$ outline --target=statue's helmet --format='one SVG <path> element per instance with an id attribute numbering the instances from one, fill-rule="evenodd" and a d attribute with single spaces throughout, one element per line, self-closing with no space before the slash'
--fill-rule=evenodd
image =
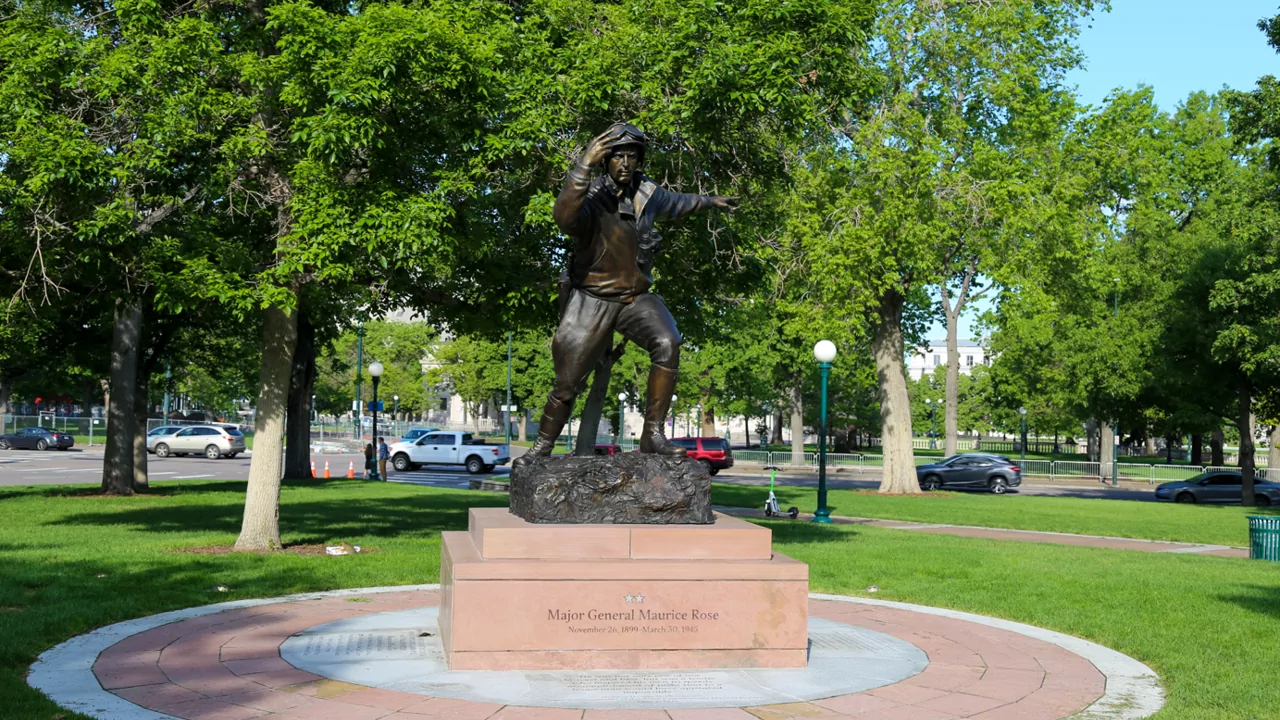
<path id="1" fill-rule="evenodd" d="M 610 144 L 610 151 L 625 147 L 634 147 L 640 150 L 640 163 L 643 164 L 648 143 L 646 134 L 636 126 L 630 123 L 621 122 L 610 125 L 608 132 L 616 137 Z"/>

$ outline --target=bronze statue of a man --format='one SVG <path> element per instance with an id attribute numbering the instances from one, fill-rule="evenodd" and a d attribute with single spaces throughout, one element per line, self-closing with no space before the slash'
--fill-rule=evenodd
<path id="1" fill-rule="evenodd" d="M 681 339 L 673 318 L 659 295 L 651 294 L 653 257 L 662 239 L 653 226 L 658 218 L 680 218 L 709 208 L 736 209 L 736 198 L 678 193 L 665 190 L 640 173 L 648 141 L 642 130 L 628 123 L 616 123 L 591 141 L 575 167 L 571 169 L 553 210 L 558 227 L 575 242 L 567 274 L 568 296 L 562 298 L 562 315 L 552 346 L 556 375 L 554 388 L 543 410 L 538 436 L 530 451 L 512 465 L 519 466 L 525 458 L 549 455 L 591 370 L 611 344 L 614 330 L 649 352 L 652 363 L 648 384 L 640 452 L 682 456 L 686 450 L 669 442 L 662 433 L 677 380 Z M 603 162 L 605 172 L 593 179 L 593 168 Z"/>

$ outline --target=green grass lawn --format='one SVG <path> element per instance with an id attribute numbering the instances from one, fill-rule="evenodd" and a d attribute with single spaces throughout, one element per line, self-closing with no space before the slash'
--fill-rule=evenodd
<path id="1" fill-rule="evenodd" d="M 1278 514 L 1280 509 L 1268 509 L 1058 497 L 1005 495 L 999 497 L 984 493 L 938 492 L 906 496 L 881 495 L 873 491 L 831 490 L 827 499 L 834 515 L 1134 538 L 1239 546 L 1248 546 L 1248 515 Z M 763 508 L 768 488 L 718 483 L 713 488 L 713 503 L 726 506 Z M 810 488 L 780 487 L 775 489 L 781 507 L 795 506 L 808 513 L 816 507 L 816 491 Z"/>
<path id="2" fill-rule="evenodd" d="M 40 652 L 68 638 L 106 624 L 173 609 L 222 601 L 314 590 L 438 581 L 439 531 L 464 528 L 468 506 L 505 504 L 505 495 L 357 481 L 288 482 L 282 496 L 281 521 L 287 543 L 328 544 L 347 541 L 373 550 L 355 557 L 192 554 L 183 548 L 232 544 L 238 531 L 244 484 L 229 482 L 156 483 L 151 495 L 108 499 L 84 494 L 84 488 L 0 489 L 0 560 L 0 718 L 51 718 L 63 712 L 24 683 L 25 670 Z M 863 527 L 824 527 L 785 521 L 771 523 L 777 549 L 811 564 L 813 591 L 860 595 L 873 583 L 881 588 L 877 597 L 949 607 L 1022 621 L 1094 640 L 1145 661 L 1162 675 L 1170 698 L 1162 720 L 1277 718 L 1280 688 L 1274 677 L 1280 655 L 1280 564 L 1209 557 L 1085 549 L 939 536 Z M 1036 512 L 1049 524 L 1056 506 L 1067 524 L 1074 522 L 1075 504 L 1059 498 L 976 498 L 992 509 L 1022 507 L 1005 501 L 1046 500 Z M 1240 514 L 1230 509 L 1141 506 L 1132 512 L 1179 510 L 1160 522 L 1202 525 L 1206 519 Z M 868 496 L 832 494 L 838 512 L 849 513 Z M 952 506 L 962 513 L 970 498 L 920 499 L 918 505 Z M 716 486 L 717 502 L 731 494 L 760 489 Z M 212 590 L 217 582 L 231 587 L 230 593 Z M 1098 508 L 1112 503 L 1079 501 Z"/>

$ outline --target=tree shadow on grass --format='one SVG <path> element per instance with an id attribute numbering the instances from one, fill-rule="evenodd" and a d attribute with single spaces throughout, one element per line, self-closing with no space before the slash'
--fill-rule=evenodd
<path id="1" fill-rule="evenodd" d="M 1238 606 L 1244 609 L 1267 617 L 1273 620 L 1280 620 L 1280 588 L 1252 585 L 1237 588 L 1242 591 L 1233 595 L 1219 595 L 1218 599 Z"/>
<path id="2" fill-rule="evenodd" d="M 417 495 L 391 497 L 339 498 L 294 502 L 285 497 L 280 503 L 280 524 L 289 541 L 295 543 L 314 543 L 342 537 L 403 537 L 437 533 L 443 530 L 465 530 L 467 523 L 467 512 L 470 507 L 506 506 L 506 496 L 493 494 L 434 492 Z M 61 517 L 53 524 L 92 526 L 128 526 L 137 531 L 160 534 L 201 532 L 238 533 L 242 521 L 243 507 L 236 503 L 188 503 L 124 509 L 114 506 L 110 511 L 77 513 Z"/>
<path id="3" fill-rule="evenodd" d="M 849 526 L 838 526 L 817 524 L 806 520 L 784 521 L 756 521 L 755 522 L 770 528 L 775 542 L 803 544 L 848 542 L 856 539 L 859 532 Z"/>

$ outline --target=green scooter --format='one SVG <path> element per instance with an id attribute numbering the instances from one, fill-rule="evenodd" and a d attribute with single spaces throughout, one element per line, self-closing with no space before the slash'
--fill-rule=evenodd
<path id="1" fill-rule="evenodd" d="M 768 466 L 763 469 L 771 471 L 769 493 L 764 509 L 765 517 L 779 516 L 783 514 L 780 509 L 774 490 L 776 474 L 779 468 L 775 466 Z M 793 506 L 786 513 L 792 520 L 797 519 L 799 511 L 797 507 Z"/>

